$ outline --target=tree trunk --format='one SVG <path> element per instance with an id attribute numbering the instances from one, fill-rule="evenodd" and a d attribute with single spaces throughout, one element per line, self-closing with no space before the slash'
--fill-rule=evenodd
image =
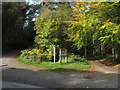
<path id="1" fill-rule="evenodd" d="M 87 57 L 87 46 L 85 44 L 85 57 Z"/>
<path id="2" fill-rule="evenodd" d="M 115 57 L 118 58 L 117 49 L 116 50 Z"/>
<path id="3" fill-rule="evenodd" d="M 100 46 L 99 44 L 97 48 L 98 50 L 98 55 L 100 55 Z"/>
<path id="4" fill-rule="evenodd" d="M 94 48 L 92 53 L 94 54 L 92 55 L 95 55 L 95 51 Z"/>
<path id="5" fill-rule="evenodd" d="M 115 54 L 114 50 L 114 47 L 112 47 L 112 52 L 113 58 Z"/>
<path id="6" fill-rule="evenodd" d="M 44 0 L 41 0 L 41 6 L 43 7 L 45 4 Z"/>
<path id="7" fill-rule="evenodd" d="M 104 53 L 104 47 L 103 49 L 104 44 L 101 44 L 101 54 L 103 57 Z"/>
<path id="8" fill-rule="evenodd" d="M 99 54 L 100 55 L 101 51 L 100 53 L 101 48 L 100 45 L 95 45 L 97 46 L 93 46 L 95 47 L 94 54 Z"/>

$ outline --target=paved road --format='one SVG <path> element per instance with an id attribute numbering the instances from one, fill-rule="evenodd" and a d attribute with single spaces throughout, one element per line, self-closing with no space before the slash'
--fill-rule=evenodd
<path id="1" fill-rule="evenodd" d="M 8 53 L 8 59 L 6 59 L 6 55 L 4 58 L 3 56 L 2 70 L 3 81 L 4 81 L 7 83 L 3 83 L 4 88 L 5 87 L 9 86 L 7 82 L 9 82 L 19 83 L 27 85 L 32 85 L 37 87 L 50 88 L 118 88 L 118 76 L 119 74 L 115 72 L 109 73 L 110 72 L 105 73 L 94 71 L 96 72 L 91 71 L 81 72 L 71 72 L 57 73 L 49 71 L 44 71 L 40 70 L 40 68 L 33 67 L 26 65 L 20 63 L 15 60 L 14 57 L 18 51 L 16 52 L 15 52 L 10 55 Z M 11 84 L 10 84 L 11 86 L 9 87 L 15 87 Z"/>
<path id="2" fill-rule="evenodd" d="M 32 85 L 19 83 L 14 82 L 10 82 L 6 81 L 8 82 L 4 81 L 1 83 L 3 84 L 2 88 L 44 88 L 42 87 Z"/>

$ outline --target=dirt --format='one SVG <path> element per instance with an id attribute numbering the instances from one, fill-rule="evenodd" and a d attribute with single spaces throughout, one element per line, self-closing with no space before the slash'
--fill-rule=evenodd
<path id="1" fill-rule="evenodd" d="M 39 68 L 28 65 L 26 65 L 16 61 L 16 55 L 18 55 L 20 51 L 15 51 L 13 52 L 6 54 L 8 55 L 3 56 L 2 61 L 2 66 L 1 64 L 2 70 L 2 77 L 3 81 L 9 82 L 13 82 L 26 84 L 31 85 L 38 86 L 46 88 L 118 88 L 118 76 L 120 75 L 117 71 L 117 69 L 114 69 L 106 66 L 102 64 L 98 61 L 94 61 L 91 66 L 90 69 L 91 70 L 80 72 L 67 72 L 61 73 L 49 71 L 42 70 Z M 3 84 L 3 87 L 7 86 Z"/>
<path id="2" fill-rule="evenodd" d="M 120 74 L 120 69 L 113 66 L 106 65 L 103 61 L 102 63 L 101 60 L 95 60 L 97 61 L 92 61 L 92 64 L 90 68 L 91 71 L 96 71 L 104 73 L 115 73 Z"/>

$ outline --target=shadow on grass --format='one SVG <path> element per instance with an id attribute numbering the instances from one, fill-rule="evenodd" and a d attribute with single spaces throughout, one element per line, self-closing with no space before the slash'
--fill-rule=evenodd
<path id="1" fill-rule="evenodd" d="M 48 69 L 51 71 L 66 71 L 64 72 L 69 71 L 80 71 L 76 69 L 63 68 L 57 68 L 55 69 Z"/>

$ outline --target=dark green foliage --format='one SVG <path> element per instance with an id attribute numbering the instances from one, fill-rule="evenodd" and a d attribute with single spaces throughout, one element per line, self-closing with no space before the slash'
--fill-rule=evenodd
<path id="1" fill-rule="evenodd" d="M 85 56 L 81 57 L 80 55 L 71 54 L 73 55 L 70 55 L 71 58 L 77 62 L 84 62 L 84 63 L 89 65 L 90 64 L 90 60 L 89 62 L 86 58 L 83 57 Z"/>
<path id="2" fill-rule="evenodd" d="M 9 48 L 19 49 L 20 48 L 25 48 L 32 44 L 33 42 L 33 38 L 34 40 L 35 33 L 33 29 L 34 25 L 34 22 L 29 21 L 32 19 L 30 18 L 25 18 L 27 17 L 26 13 L 27 11 L 30 7 L 24 2 L 3 2 L 2 5 L 2 40 L 3 38 L 2 43 L 3 43 L 2 47 L 3 45 L 3 50 L 8 47 Z M 28 26 L 26 28 L 24 25 L 26 21 L 27 19 L 29 22 Z"/>

